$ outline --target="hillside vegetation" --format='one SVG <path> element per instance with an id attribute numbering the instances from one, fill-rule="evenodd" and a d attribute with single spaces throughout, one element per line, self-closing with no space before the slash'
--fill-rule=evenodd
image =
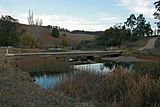
<path id="1" fill-rule="evenodd" d="M 61 46 L 63 41 L 66 41 L 70 46 L 75 45 L 79 43 L 83 40 L 90 40 L 88 41 L 94 40 L 95 36 L 94 35 L 82 34 L 74 34 L 67 32 L 60 32 L 60 34 L 58 38 L 52 36 L 51 34 L 51 30 L 40 26 L 31 25 L 27 25 L 19 24 L 17 26 L 17 30 L 20 34 L 25 33 L 27 33 L 35 37 L 35 39 L 36 37 L 38 41 L 40 46 L 48 46 L 52 47 Z"/>
<path id="2" fill-rule="evenodd" d="M 56 26 L 50 26 L 34 25 L 28 25 L 20 24 L 18 20 L 6 15 L 7 16 L 2 16 L 0 19 L 0 46 L 6 46 L 25 47 L 32 48 L 39 47 L 37 48 L 46 47 L 72 47 L 78 44 L 83 40 L 84 41 L 90 41 L 94 40 L 95 36 L 93 35 L 83 33 L 79 34 L 74 34 L 66 30 L 63 30 Z"/>

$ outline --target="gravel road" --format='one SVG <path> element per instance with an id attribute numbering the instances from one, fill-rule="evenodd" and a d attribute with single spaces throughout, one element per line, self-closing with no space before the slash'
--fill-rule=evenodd
<path id="1" fill-rule="evenodd" d="M 146 46 L 143 47 L 137 50 L 151 49 L 155 48 L 155 44 L 156 40 L 160 37 L 155 37 L 151 38 L 147 43 Z"/>

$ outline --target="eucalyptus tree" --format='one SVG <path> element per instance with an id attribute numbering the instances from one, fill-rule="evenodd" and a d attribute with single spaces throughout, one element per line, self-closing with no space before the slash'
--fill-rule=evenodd
<path id="1" fill-rule="evenodd" d="M 136 18 L 134 14 L 131 14 L 129 18 L 128 17 L 126 22 L 124 22 L 125 25 L 130 28 L 132 34 L 134 28 L 136 24 Z"/>
<path id="2" fill-rule="evenodd" d="M 150 23 L 146 21 L 145 16 L 144 18 L 143 14 L 141 14 L 138 16 L 137 17 L 133 14 L 132 13 L 128 19 L 127 17 L 127 22 L 126 20 L 125 25 L 131 30 L 131 34 L 129 39 L 134 41 L 138 39 L 140 37 L 148 36 L 152 35 L 153 32 L 151 28 L 151 24 Z"/>
<path id="3" fill-rule="evenodd" d="M 158 0 L 158 1 L 154 3 L 156 10 L 156 11 L 153 15 L 156 17 L 154 18 L 160 20 L 160 0 Z"/>
<path id="4" fill-rule="evenodd" d="M 10 16 L 6 15 L 7 16 L 2 16 L 0 19 L 0 45 L 5 46 L 12 46 L 17 44 L 18 42 L 18 40 L 16 28 L 16 24 L 18 23 L 18 19 L 15 19 Z"/>

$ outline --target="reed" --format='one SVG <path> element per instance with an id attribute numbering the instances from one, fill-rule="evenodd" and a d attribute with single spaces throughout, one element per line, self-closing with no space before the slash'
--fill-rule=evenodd
<path id="1" fill-rule="evenodd" d="M 117 69 L 113 72 L 109 73 L 106 75 L 92 73 L 90 72 L 82 71 L 71 76 L 63 81 L 56 90 L 65 95 L 74 99 L 78 103 L 85 103 L 89 102 L 96 106 L 113 107 L 159 107 L 160 105 L 160 78 L 154 78 L 148 74 L 141 75 L 134 72 L 129 72 L 125 70 L 121 70 Z"/>
<path id="2" fill-rule="evenodd" d="M 16 67 L 20 68 L 22 71 L 32 73 L 40 73 L 38 72 L 47 73 L 62 73 L 72 71 L 73 67 L 71 64 L 71 63 L 68 62 L 64 59 L 57 59 L 53 57 L 47 56 L 32 56 L 25 58 L 25 57 L 17 59 L 16 60 Z"/>

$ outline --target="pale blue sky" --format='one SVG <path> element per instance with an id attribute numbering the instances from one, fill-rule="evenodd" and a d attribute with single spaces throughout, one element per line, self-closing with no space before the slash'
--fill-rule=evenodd
<path id="1" fill-rule="evenodd" d="M 34 15 L 34 19 L 39 18 L 43 20 L 43 25 L 49 25 L 47 24 L 60 26 L 66 28 L 70 30 L 104 30 L 112 26 L 117 23 L 124 22 L 129 15 L 133 13 L 136 14 L 144 14 L 144 15 L 147 19 L 147 21 L 150 21 L 154 26 L 154 20 L 152 15 L 155 10 L 153 3 L 157 0 L 0 0 L 0 15 L 10 15 L 14 17 L 15 18 L 20 19 L 18 20 L 22 23 L 28 24 L 27 23 L 28 12 L 30 8 L 33 11 Z"/>

